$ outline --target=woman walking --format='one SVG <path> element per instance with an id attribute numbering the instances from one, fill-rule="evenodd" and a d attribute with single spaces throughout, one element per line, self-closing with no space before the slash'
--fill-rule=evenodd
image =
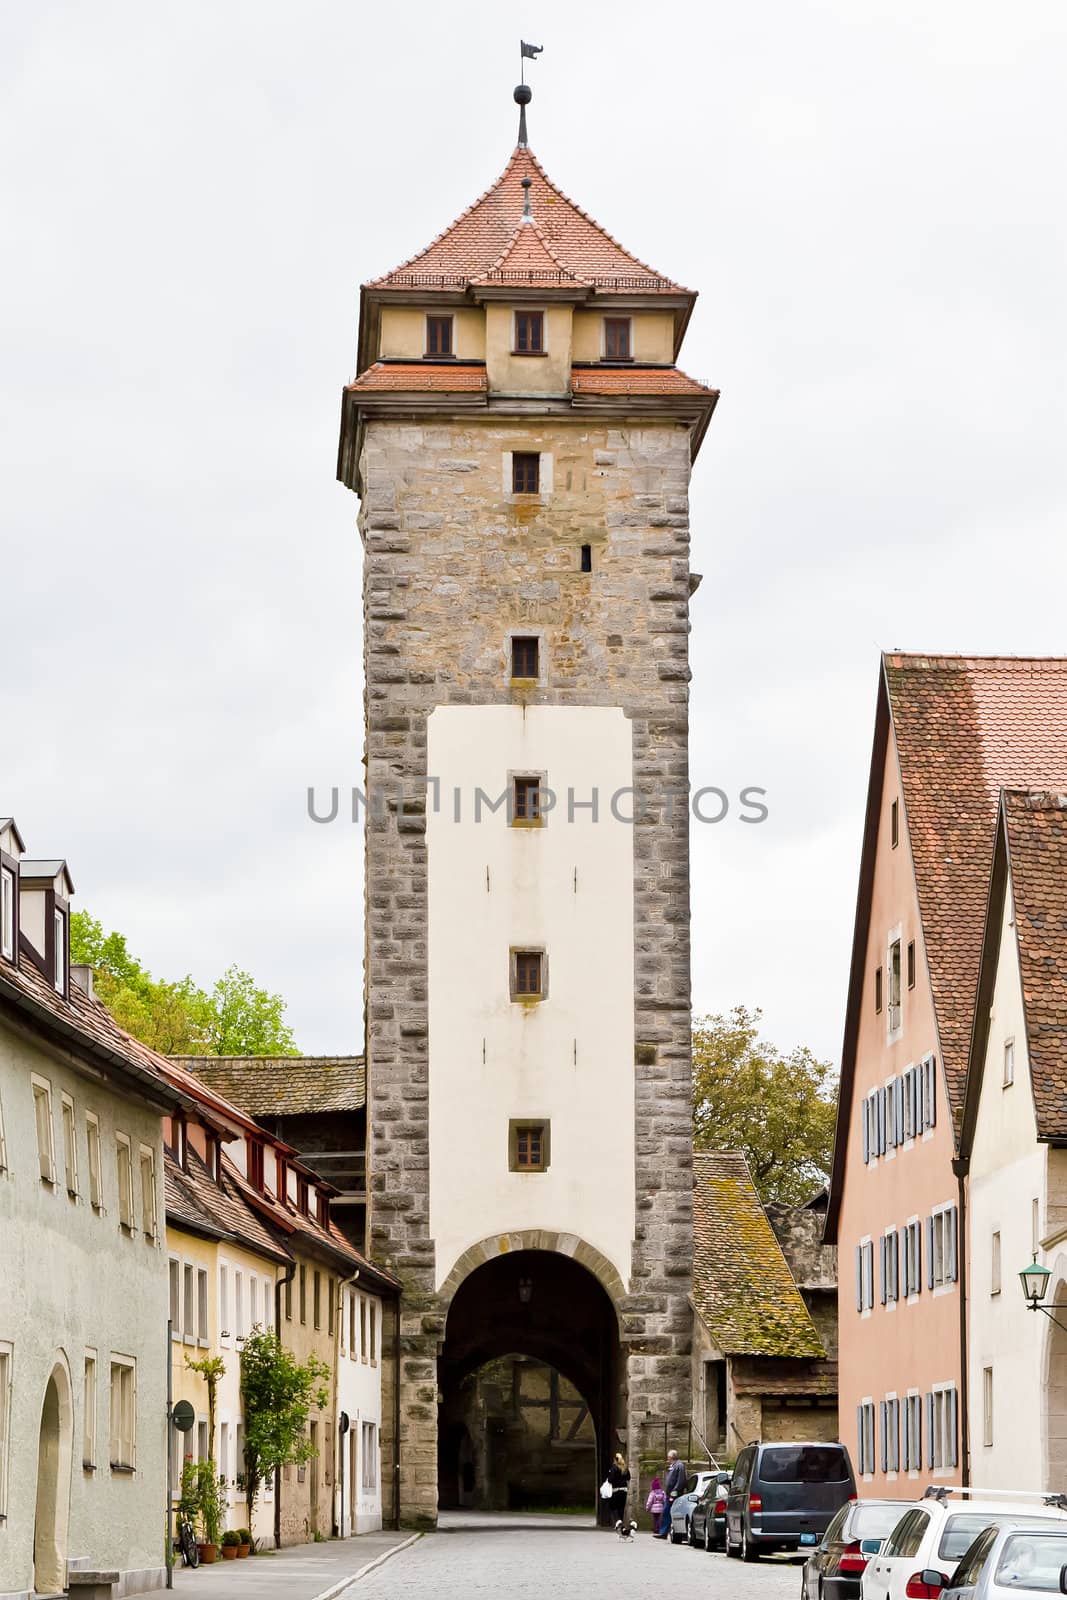
<path id="1" fill-rule="evenodd" d="M 614 1525 L 622 1537 L 629 1536 L 630 1526 L 625 1514 L 631 1476 L 624 1456 L 617 1452 L 608 1470 L 607 1477 L 612 1489 L 611 1502 L 611 1513 Z"/>

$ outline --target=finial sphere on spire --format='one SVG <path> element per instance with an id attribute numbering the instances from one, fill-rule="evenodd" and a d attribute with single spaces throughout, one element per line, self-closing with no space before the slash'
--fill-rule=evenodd
<path id="1" fill-rule="evenodd" d="M 514 94 L 514 99 L 517 104 L 524 106 L 530 103 L 532 99 L 532 90 L 530 86 L 523 83 L 515 87 Z"/>

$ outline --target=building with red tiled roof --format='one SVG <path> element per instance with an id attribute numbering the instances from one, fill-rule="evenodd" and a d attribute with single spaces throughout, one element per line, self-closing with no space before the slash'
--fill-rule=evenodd
<path id="1" fill-rule="evenodd" d="M 842 1415 L 863 1482 L 884 1493 L 890 1483 L 971 1472 L 978 1457 L 968 1428 L 966 1186 L 958 1158 L 996 821 L 1001 787 L 1067 785 L 1067 660 L 958 657 L 890 653 L 882 657 L 842 1058 L 841 1084 L 826 1237 L 839 1245 L 840 1381 Z"/>
<path id="2" fill-rule="evenodd" d="M 1018 1273 L 1035 1262 L 1049 1274 L 1046 1302 L 1051 1308 L 1067 1305 L 1067 791 L 1005 790 L 1001 795 L 988 893 L 964 1102 L 960 1156 L 966 1174 L 970 1313 L 967 1346 L 969 1432 L 973 1477 L 984 1483 L 1025 1482 L 1035 1488 L 1058 1489 L 1067 1474 L 1067 1338 L 1062 1310 L 1056 1322 L 1032 1312 L 1018 1288 Z"/>

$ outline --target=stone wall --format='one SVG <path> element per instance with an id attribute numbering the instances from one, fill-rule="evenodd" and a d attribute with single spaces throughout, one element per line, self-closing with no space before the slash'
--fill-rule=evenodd
<path id="1" fill-rule="evenodd" d="M 436 704 L 510 703 L 521 695 L 553 705 L 620 705 L 633 722 L 636 799 L 634 1067 L 637 1111 L 635 1162 L 638 1214 L 631 1281 L 618 1306 L 629 1382 L 619 1397 L 619 1435 L 633 1456 L 671 1420 L 685 1426 L 689 1413 L 691 1186 L 688 769 L 689 434 L 667 421 L 626 428 L 560 416 L 368 424 L 362 455 L 368 820 L 366 857 L 369 1234 L 371 1250 L 401 1277 L 405 1290 L 401 1330 L 401 1507 L 405 1523 L 431 1524 L 436 1514 L 436 1358 L 448 1306 L 435 1295 L 434 1243 L 428 1228 L 428 1099 L 426 977 L 426 717 Z M 504 453 L 518 448 L 551 454 L 551 493 L 535 504 L 517 503 L 502 490 Z M 506 664 L 507 632 L 542 632 L 546 642 L 546 679 L 532 691 L 511 685 Z M 579 572 L 579 546 L 592 545 L 593 572 Z"/>

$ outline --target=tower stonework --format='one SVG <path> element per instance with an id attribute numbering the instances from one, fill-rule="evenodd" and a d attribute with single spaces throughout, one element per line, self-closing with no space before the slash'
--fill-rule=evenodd
<path id="1" fill-rule="evenodd" d="M 406 1525 L 428 1526 L 452 1496 L 461 1449 L 449 1420 L 452 1389 L 486 1361 L 517 1352 L 555 1365 L 581 1392 L 596 1424 L 599 1469 L 619 1447 L 635 1461 L 690 1419 L 691 1113 L 688 788 L 689 473 L 718 396 L 674 365 L 695 296 L 639 263 L 564 196 L 521 144 L 498 182 L 427 250 L 362 291 L 358 376 L 344 393 L 338 477 L 361 496 L 366 686 L 366 994 L 370 1250 L 401 1278 L 398 1390 L 386 1398 L 383 1461 L 391 1462 L 394 1407 L 399 1428 L 398 1481 L 382 1485 Z"/>

